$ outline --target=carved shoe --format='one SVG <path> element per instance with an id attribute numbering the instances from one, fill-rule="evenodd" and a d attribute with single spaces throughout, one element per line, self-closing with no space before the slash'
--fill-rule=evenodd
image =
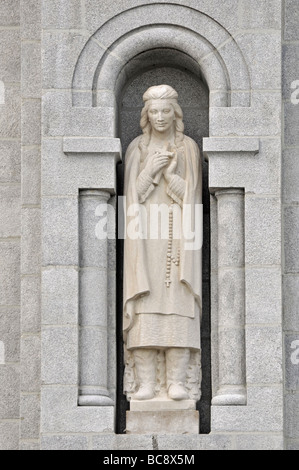
<path id="1" fill-rule="evenodd" d="M 139 388 L 138 392 L 133 395 L 133 399 L 136 400 L 149 400 L 155 397 L 155 384 L 148 383 L 150 384 L 141 384 Z"/>
<path id="2" fill-rule="evenodd" d="M 168 397 L 174 400 L 188 400 L 189 398 L 189 396 L 182 383 L 174 383 L 170 385 L 168 391 Z"/>

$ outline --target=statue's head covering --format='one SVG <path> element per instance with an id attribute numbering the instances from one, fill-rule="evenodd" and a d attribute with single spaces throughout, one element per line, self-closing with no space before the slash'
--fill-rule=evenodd
<path id="1" fill-rule="evenodd" d="M 167 85 L 161 85 L 159 86 L 155 86 L 151 87 L 147 90 L 143 96 L 143 101 L 146 102 L 150 100 L 160 99 L 164 99 L 177 100 L 178 98 L 178 94 L 171 86 Z"/>

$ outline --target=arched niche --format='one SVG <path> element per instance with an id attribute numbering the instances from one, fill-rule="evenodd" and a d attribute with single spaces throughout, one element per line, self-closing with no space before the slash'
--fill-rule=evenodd
<path id="1" fill-rule="evenodd" d="M 123 173 L 125 162 L 125 152 L 130 142 L 141 133 L 140 126 L 140 116 L 143 105 L 142 96 L 148 87 L 165 83 L 175 88 L 179 95 L 179 101 L 184 114 L 185 133 L 196 141 L 202 151 L 202 138 L 209 136 L 209 88 L 198 64 L 189 56 L 177 50 L 164 48 L 155 48 L 137 56 L 125 66 L 119 76 L 116 84 L 118 109 L 118 136 L 122 142 L 123 154 L 123 160 L 118 169 L 118 193 L 122 194 Z M 210 323 L 210 237 L 209 233 L 210 225 L 210 198 L 208 186 L 208 164 L 202 157 L 203 177 L 204 233 L 203 260 L 203 319 L 201 331 L 202 357 L 202 397 L 199 403 L 201 433 L 209 433 L 210 427 L 211 384 Z M 118 395 L 117 406 L 118 412 L 117 425 L 119 434 L 125 429 L 125 412 L 128 408 L 128 403 L 122 392 L 123 369 L 122 344 L 123 340 L 120 326 L 122 313 L 122 242 L 118 242 L 118 270 L 117 289 L 119 326 L 118 331 L 118 366 Z"/>
<path id="2" fill-rule="evenodd" d="M 251 82 L 249 70 L 241 50 L 234 38 L 221 24 L 202 12 L 187 6 L 172 4 L 169 16 L 169 4 L 152 3 L 127 10 L 114 17 L 102 26 L 88 39 L 76 63 L 72 83 L 72 101 L 73 111 L 87 120 L 94 114 L 101 120 L 103 108 L 107 108 L 109 120 L 104 130 L 95 143 L 98 155 L 112 152 L 101 137 L 107 137 L 107 129 L 109 125 L 109 138 L 116 137 L 122 141 L 124 152 L 130 141 L 140 133 L 139 122 L 142 94 L 148 86 L 166 81 L 178 89 L 185 114 L 186 131 L 201 147 L 202 137 L 208 136 L 209 108 L 218 107 L 251 107 Z M 204 163 L 204 175 L 205 241 L 209 240 L 210 213 L 209 208 L 209 194 L 207 178 L 207 163 Z M 180 86 L 179 76 L 183 76 L 182 82 L 189 91 L 190 83 L 197 83 L 197 87 L 191 87 L 203 93 L 192 100 L 192 105 L 199 99 L 197 106 L 184 105 L 184 87 Z M 205 246 L 204 251 L 206 258 L 204 265 L 205 292 L 209 293 L 209 246 Z M 206 351 L 210 348 L 209 315 L 204 315 L 206 342 Z M 118 291 L 118 310 L 120 319 L 122 309 L 121 296 Z M 117 285 L 122 285 L 121 264 L 119 264 Z M 206 298 L 205 312 L 209 312 L 209 294 Z M 206 412 L 206 425 L 205 432 L 208 432 L 209 412 Z M 140 87 L 141 82 L 143 90 L 130 94 L 132 89 Z M 210 381 L 209 371 L 203 374 L 204 381 Z M 120 172 L 118 190 L 121 195 L 121 185 L 122 177 Z M 209 408 L 211 399 L 207 399 L 204 407 Z M 122 127 L 125 113 L 127 128 Z M 84 145 L 90 149 L 90 142 L 86 139 Z M 77 145 L 79 139 L 75 139 L 72 145 Z M 175 71 L 175 80 L 173 73 L 171 81 L 171 71 Z M 118 394 L 123 394 L 120 385 Z M 120 355 L 123 347 L 119 343 Z M 124 416 L 124 409 L 118 412 Z M 129 117 L 129 107 L 133 112 Z M 122 426 L 119 417 L 116 421 Z M 118 260 L 122 259 L 120 250 Z M 119 357 L 120 371 L 122 362 Z M 208 391 L 209 385 L 203 385 Z M 138 96 L 138 102 L 133 101 Z M 205 357 L 210 357 L 208 351 Z"/>
<path id="3" fill-rule="evenodd" d="M 223 107 L 229 106 L 240 107 L 248 107 L 251 103 L 251 87 L 249 70 L 241 50 L 231 34 L 219 23 L 207 15 L 195 9 L 186 6 L 171 4 L 171 17 L 169 13 L 169 5 L 156 3 L 133 8 L 125 11 L 111 19 L 97 30 L 88 40 L 79 57 L 75 67 L 72 85 L 73 105 L 80 107 L 94 107 L 103 105 L 103 93 L 105 106 L 114 106 L 119 94 L 119 77 L 123 74 L 124 68 L 130 76 L 130 62 L 140 59 L 141 55 L 157 48 L 171 49 L 190 57 L 190 61 L 200 68 L 200 72 L 208 85 L 210 94 L 210 106 Z M 234 56 L 234 62 L 228 59 Z"/>

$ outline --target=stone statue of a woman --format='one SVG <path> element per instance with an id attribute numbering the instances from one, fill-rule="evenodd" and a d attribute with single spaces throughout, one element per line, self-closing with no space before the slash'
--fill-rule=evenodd
<path id="1" fill-rule="evenodd" d="M 143 98 L 145 104 L 141 116 L 141 126 L 143 133 L 130 144 L 125 159 L 125 169 L 126 223 L 128 228 L 132 218 L 132 208 L 142 205 L 144 217 L 139 217 L 139 227 L 143 236 L 135 237 L 126 236 L 124 251 L 124 330 L 125 350 L 131 359 L 126 362 L 131 374 L 131 390 L 126 389 L 127 394 L 135 400 L 149 400 L 161 393 L 163 378 L 159 377 L 158 364 L 163 353 L 164 361 L 164 395 L 167 399 L 182 400 L 199 397 L 187 382 L 192 368 L 192 356 L 198 378 L 190 379 L 200 387 L 200 332 L 202 275 L 201 270 L 201 247 L 188 249 L 184 233 L 184 211 L 193 217 L 195 213 L 195 208 L 202 203 L 202 174 L 199 150 L 195 142 L 184 134 L 183 114 L 178 102 L 178 94 L 172 87 L 164 85 L 149 88 Z M 151 237 L 150 224 L 154 223 L 151 217 L 153 206 L 162 205 L 167 208 L 168 236 Z M 198 359 L 194 362 L 194 354 Z"/>

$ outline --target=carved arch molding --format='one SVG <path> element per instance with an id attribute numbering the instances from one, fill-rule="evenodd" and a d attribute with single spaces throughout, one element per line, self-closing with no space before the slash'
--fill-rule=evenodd
<path id="1" fill-rule="evenodd" d="M 171 16 L 169 12 L 169 4 L 158 4 L 145 5 L 127 10 L 109 20 L 90 37 L 82 51 L 75 66 L 72 85 L 73 105 L 81 107 L 101 106 L 101 92 L 105 92 L 105 105 L 113 106 L 124 83 L 132 77 L 138 68 L 144 69 L 149 66 L 152 55 L 147 52 L 159 49 L 168 49 L 168 53 L 163 60 L 169 61 L 167 65 L 182 62 L 187 69 L 200 75 L 206 82 L 210 91 L 210 106 L 225 107 L 249 107 L 251 103 L 251 87 L 249 70 L 241 50 L 234 38 L 221 24 L 209 16 L 192 8 L 175 4 L 171 4 Z M 234 61 L 228 59 L 234 56 Z"/>

